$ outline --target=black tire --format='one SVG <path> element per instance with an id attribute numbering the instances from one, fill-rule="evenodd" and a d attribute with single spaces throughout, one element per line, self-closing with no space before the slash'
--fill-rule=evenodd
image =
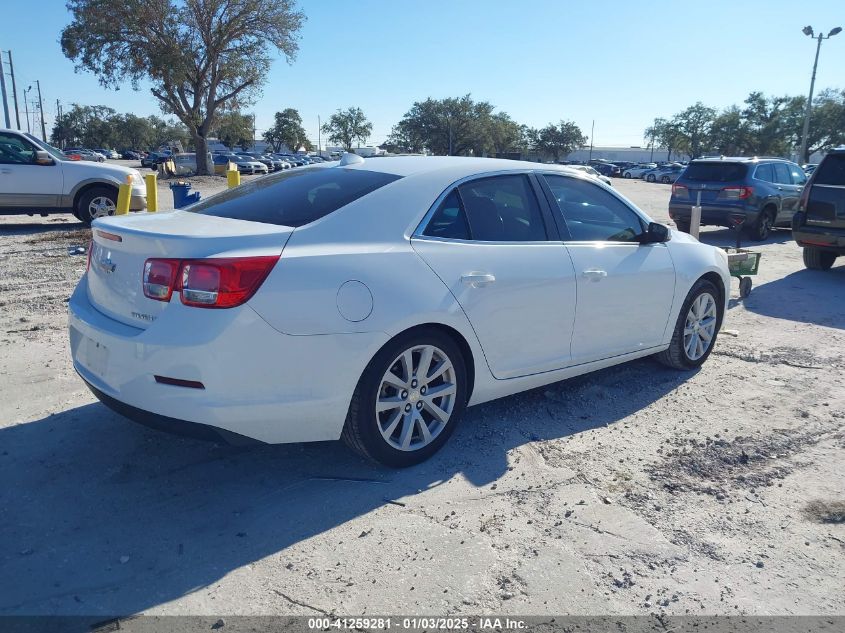
<path id="1" fill-rule="evenodd" d="M 461 350 L 454 340 L 442 331 L 432 328 L 420 328 L 397 336 L 383 347 L 369 363 L 359 381 L 351 401 L 341 438 L 349 447 L 367 459 L 392 467 L 400 468 L 415 465 L 429 458 L 443 446 L 454 431 L 465 409 L 468 391 L 466 366 Z M 436 437 L 428 444 L 416 450 L 404 451 L 390 445 L 379 431 L 375 406 L 383 376 L 397 357 L 405 351 L 419 345 L 432 345 L 442 351 L 451 362 L 454 369 L 456 390 L 454 407 L 448 421 Z"/>
<path id="2" fill-rule="evenodd" d="M 664 184 L 670 184 L 670 178 L 667 176 L 662 176 L 661 178 L 661 182 Z"/>
<path id="3" fill-rule="evenodd" d="M 837 257 L 836 253 L 812 247 L 803 247 L 803 260 L 806 268 L 814 270 L 829 270 L 833 265 Z"/>
<path id="4" fill-rule="evenodd" d="M 91 203 L 96 199 L 101 197 L 106 198 L 111 201 L 112 207 L 116 207 L 118 192 L 116 188 L 104 186 L 97 186 L 88 189 L 81 194 L 78 199 L 73 214 L 86 224 L 90 225 L 94 218 L 90 211 Z M 113 211 L 108 215 L 113 215 Z"/>
<path id="5" fill-rule="evenodd" d="M 655 355 L 656 359 L 663 364 L 674 369 L 683 370 L 690 370 L 701 366 L 706 360 L 714 348 L 723 317 L 723 304 L 720 298 L 720 294 L 713 283 L 704 279 L 700 279 L 693 286 L 683 304 L 677 319 L 669 347 L 665 350 Z M 694 360 L 690 359 L 684 348 L 684 333 L 687 316 L 694 301 L 704 293 L 709 293 L 715 301 L 717 314 L 716 327 L 708 348 L 700 358 Z"/>
<path id="6" fill-rule="evenodd" d="M 646 177 L 647 182 L 653 183 L 657 180 L 656 179 L 655 175 L 651 174 L 648 174 Z"/>
<path id="7" fill-rule="evenodd" d="M 675 220 L 676 229 L 682 232 L 689 233 L 691 225 L 689 220 L 682 220 L 678 219 L 680 220 Z"/>
<path id="8" fill-rule="evenodd" d="M 632 177 L 632 176 L 629 172 L 625 172 L 624 174 L 623 172 L 623 177 L 627 179 L 631 179 Z"/>
<path id="9" fill-rule="evenodd" d="M 766 207 L 759 213 L 756 221 L 752 224 L 748 226 L 746 232 L 749 239 L 753 241 L 764 241 L 770 236 L 775 220 L 775 212 L 771 207 Z"/>

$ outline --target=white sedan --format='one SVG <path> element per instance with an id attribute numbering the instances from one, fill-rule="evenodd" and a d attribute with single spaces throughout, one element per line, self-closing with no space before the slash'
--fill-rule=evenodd
<path id="1" fill-rule="evenodd" d="M 88 269 L 69 301 L 69 332 L 74 368 L 100 400 L 125 416 L 158 428 L 234 442 L 275 443 L 342 439 L 363 455 L 391 466 L 405 466 L 425 460 L 446 442 L 466 407 L 652 354 L 675 369 L 698 368 L 712 351 L 728 299 L 729 279 L 726 253 L 652 221 L 629 201 L 585 175 L 557 166 L 481 158 L 433 157 L 389 157 L 368 160 L 348 154 L 341 161 L 277 173 L 234 188 L 175 212 L 101 218 L 94 222 Z"/>

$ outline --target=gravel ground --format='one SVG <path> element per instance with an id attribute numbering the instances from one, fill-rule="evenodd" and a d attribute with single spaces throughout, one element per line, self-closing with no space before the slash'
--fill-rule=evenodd
<path id="1" fill-rule="evenodd" d="M 845 347 L 845 265 L 826 273 L 803 270 L 799 250 L 784 230 L 757 247 L 764 255 L 752 296 L 740 301 L 735 281 L 725 327 L 711 358 L 698 373 L 672 372 L 647 359 L 472 408 L 444 450 L 424 465 L 395 472 L 362 462 L 338 443 L 234 448 L 176 438 L 131 424 L 96 402 L 71 369 L 66 336 L 66 300 L 84 270 L 88 231 L 69 215 L 44 218 L 0 217 L 0 514 L 0 614 L 388 614 L 500 613 L 509 614 L 845 614 L 845 528 L 843 351 Z M 616 187 L 658 220 L 667 222 L 668 185 L 616 180 Z M 204 178 L 194 185 L 205 196 L 225 186 L 223 178 Z M 732 241 L 728 231 L 709 229 L 702 240 L 725 246 Z M 171 200 L 164 183 L 160 200 Z"/>

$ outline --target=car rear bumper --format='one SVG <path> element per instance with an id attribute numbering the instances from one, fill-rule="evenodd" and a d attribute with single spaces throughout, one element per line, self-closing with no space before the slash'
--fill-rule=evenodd
<path id="1" fill-rule="evenodd" d="M 146 330 L 126 325 L 99 312 L 88 298 L 85 275 L 68 303 L 70 347 L 74 368 L 101 401 L 127 417 L 155 427 L 208 436 L 232 433 L 261 442 L 276 443 L 330 440 L 339 439 L 353 392 L 366 365 L 388 337 L 382 333 L 293 336 L 276 331 L 248 305 L 225 310 L 208 310 L 186 307 L 176 299 Z M 161 378 L 192 381 L 201 387 L 163 384 Z"/>
<path id="2" fill-rule="evenodd" d="M 795 241 L 802 247 L 813 247 L 836 253 L 841 255 L 845 253 L 845 229 L 840 229 L 828 227 L 805 225 L 793 228 L 792 234 Z"/>
<path id="3" fill-rule="evenodd" d="M 756 209 L 750 209 L 740 206 L 719 206 L 703 204 L 702 206 L 701 225 L 732 226 L 728 219 L 729 215 L 738 214 L 746 217 L 746 226 L 756 221 L 759 213 Z M 689 222 L 692 212 L 692 204 L 679 204 L 670 202 L 669 209 L 669 215 L 671 219 L 675 221 L 680 220 Z"/>

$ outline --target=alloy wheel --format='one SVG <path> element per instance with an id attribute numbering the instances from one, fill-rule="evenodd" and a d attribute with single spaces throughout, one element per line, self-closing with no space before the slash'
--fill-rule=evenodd
<path id="1" fill-rule="evenodd" d="M 383 439 L 393 448 L 404 451 L 416 451 L 430 444 L 445 428 L 455 408 L 457 393 L 455 368 L 446 354 L 434 345 L 417 345 L 406 350 L 393 361 L 381 379 L 375 405 L 376 422 Z"/>
<path id="2" fill-rule="evenodd" d="M 116 209 L 115 203 L 110 199 L 104 196 L 100 196 L 93 198 L 89 204 L 88 211 L 91 219 L 113 215 Z"/>
<path id="3" fill-rule="evenodd" d="M 697 297 L 692 303 L 686 318 L 683 343 L 685 354 L 689 360 L 696 361 L 704 355 L 711 345 L 716 332 L 717 317 L 716 300 L 710 293 L 704 292 Z"/>

